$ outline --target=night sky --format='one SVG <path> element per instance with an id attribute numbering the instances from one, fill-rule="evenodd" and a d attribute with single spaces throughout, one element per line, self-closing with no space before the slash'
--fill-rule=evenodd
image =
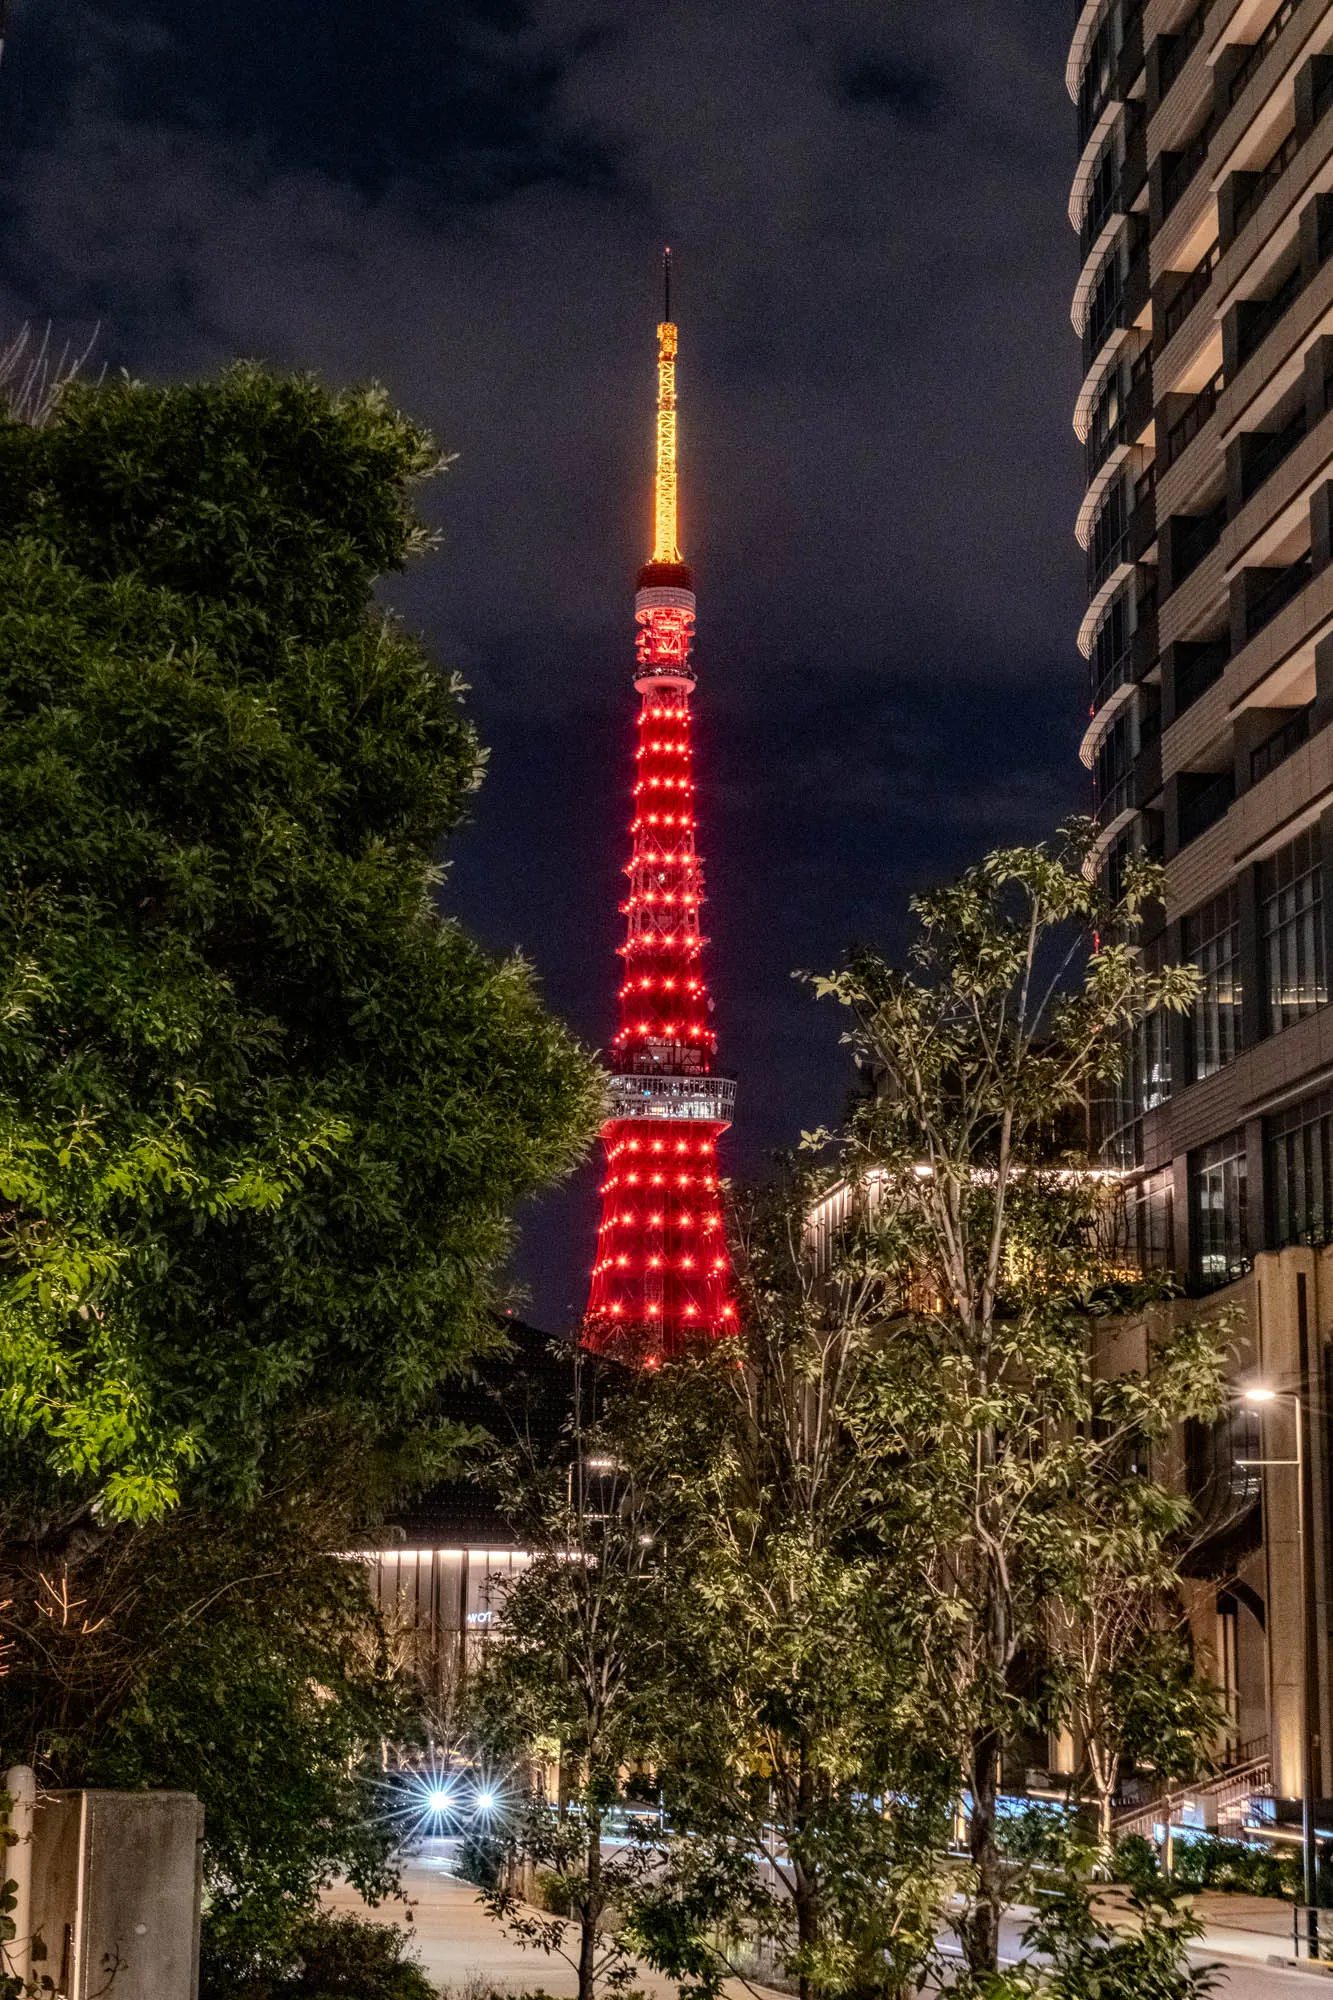
<path id="1" fill-rule="evenodd" d="M 1038 837 L 1088 798 L 1076 756 L 1087 673 L 1075 649 L 1082 563 L 1071 533 L 1081 482 L 1070 416 L 1080 368 L 1067 313 L 1077 253 L 1066 215 L 1074 121 L 1063 82 L 1070 0 L 313 0 L 19 0 L 0 72 L 0 324 L 35 320 L 80 343 L 99 325 L 98 359 L 152 378 L 201 371 L 241 353 L 344 381 L 378 378 L 459 457 L 429 501 L 444 546 L 388 593 L 440 660 L 463 670 L 492 767 L 454 854 L 448 904 L 493 947 L 525 951 L 553 1004 L 594 1045 L 612 1033 L 633 729 L 632 589 L 648 547 L 658 256 L 671 243 L 680 357 L 683 542 L 699 584 L 699 810 L 721 1062 L 742 1079 L 738 1124 L 724 1145 L 730 1172 L 755 1175 L 773 1149 L 838 1112 L 849 1080 L 837 1012 L 792 983 L 793 967 L 830 967 L 852 940 L 901 945 L 907 896 L 1001 842 Z M 596 1220 L 595 1170 L 527 1216 L 519 1265 L 538 1324 L 566 1325 L 581 1307 Z"/>

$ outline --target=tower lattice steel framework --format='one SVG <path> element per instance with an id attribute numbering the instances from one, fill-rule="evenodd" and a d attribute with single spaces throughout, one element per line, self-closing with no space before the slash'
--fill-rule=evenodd
<path id="1" fill-rule="evenodd" d="M 697 847 L 691 725 L 695 599 L 692 574 L 677 545 L 676 326 L 671 320 L 668 251 L 665 319 L 658 327 L 658 387 L 653 555 L 639 572 L 636 599 L 638 721 L 626 922 L 609 1116 L 602 1132 L 605 1161 L 601 1219 L 584 1336 L 592 1346 L 640 1343 L 648 1360 L 677 1351 L 695 1339 L 720 1336 L 736 1326 L 718 1180 L 717 1141 L 732 1121 L 736 1082 L 712 1071 L 716 1043 L 702 961 L 703 870 Z"/>

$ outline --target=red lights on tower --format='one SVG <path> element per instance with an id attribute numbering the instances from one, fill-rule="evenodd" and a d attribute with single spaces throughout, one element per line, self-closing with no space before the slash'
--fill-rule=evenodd
<path id="1" fill-rule="evenodd" d="M 692 574 L 677 548 L 675 328 L 668 315 L 659 328 L 654 555 L 639 573 L 636 598 L 638 722 L 627 898 L 620 906 L 626 925 L 609 1117 L 601 1133 L 607 1167 L 585 1334 L 589 1345 L 606 1346 L 631 1336 L 652 1360 L 701 1338 L 734 1331 L 736 1318 L 722 1223 L 716 1143 L 733 1118 L 735 1083 L 711 1070 L 716 1045 L 702 963 L 703 868 L 695 844 L 690 700 L 695 684 L 692 656 L 695 608 Z"/>

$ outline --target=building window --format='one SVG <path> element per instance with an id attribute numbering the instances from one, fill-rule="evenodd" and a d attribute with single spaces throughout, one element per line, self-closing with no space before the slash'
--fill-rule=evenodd
<path id="1" fill-rule="evenodd" d="M 1323 1092 L 1267 1120 L 1268 1166 L 1274 1242 L 1279 1247 L 1295 1244 L 1322 1244 L 1333 1241 L 1333 1092 Z"/>
<path id="2" fill-rule="evenodd" d="M 1240 1047 L 1242 993 L 1238 899 L 1234 885 L 1184 920 L 1184 957 L 1201 972 L 1202 986 L 1193 1007 L 1190 1026 L 1190 1079 L 1196 1081 L 1206 1078 L 1234 1059 Z"/>
<path id="3" fill-rule="evenodd" d="M 1122 1065 L 1096 1104 L 1096 1126 L 1099 1154 L 1105 1164 L 1126 1170 L 1141 1162 L 1141 1132 L 1139 1123 L 1144 1113 L 1156 1109 L 1171 1096 L 1170 1055 L 1168 1019 L 1164 1009 L 1157 1009 L 1122 1033 Z"/>
<path id="4" fill-rule="evenodd" d="M 1243 1134 L 1238 1131 L 1203 1148 L 1190 1156 L 1191 1233 L 1195 1281 L 1203 1290 L 1230 1283 L 1248 1269 L 1246 1218 L 1246 1160 Z"/>
<path id="5" fill-rule="evenodd" d="M 1150 1111 L 1165 1103 L 1171 1095 L 1170 1042 L 1168 1017 L 1165 1009 L 1160 1007 L 1153 1010 L 1136 1025 L 1134 1047 L 1136 1070 L 1135 1083 L 1137 1106 L 1141 1111 Z"/>
<path id="6" fill-rule="evenodd" d="M 1322 875 L 1320 829 L 1316 824 L 1258 867 L 1259 924 L 1266 989 L 1269 1033 L 1275 1033 L 1327 1003 L 1322 907 Z"/>
<path id="7" fill-rule="evenodd" d="M 1126 1218 L 1131 1260 L 1141 1271 L 1169 1269 L 1174 1261 L 1174 1185 L 1171 1169 L 1167 1168 L 1144 1177 L 1131 1185 L 1126 1192 L 1127 1209 Z"/>

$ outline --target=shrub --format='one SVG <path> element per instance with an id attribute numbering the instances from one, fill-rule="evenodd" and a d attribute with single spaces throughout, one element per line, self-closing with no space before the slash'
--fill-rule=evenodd
<path id="1" fill-rule="evenodd" d="M 1067 1806 L 1038 1802 L 1028 1802 L 1003 1813 L 997 1820 L 996 1839 L 1001 1853 L 1009 1860 L 1026 1864 L 1041 1863 L 1056 1864 L 1064 1858 L 1069 1841 L 1077 1836 L 1078 1826 L 1076 1817 Z"/>
<path id="2" fill-rule="evenodd" d="M 568 1917 L 573 1914 L 574 1900 L 582 1878 L 572 1879 L 550 1869 L 539 1869 L 535 1872 L 532 1899 L 538 1907 L 557 1916 Z"/>
<path id="3" fill-rule="evenodd" d="M 241 1968 L 219 1964 L 215 1955 L 205 1951 L 201 1971 L 200 2000 L 436 2000 L 436 1990 L 408 1952 L 408 1939 L 396 1925 L 321 1912 L 295 1921 L 274 1964 Z"/>
<path id="4" fill-rule="evenodd" d="M 1254 1844 L 1206 1835 L 1177 1836 L 1173 1844 L 1172 1884 L 1177 1890 L 1194 1891 L 1208 1889 L 1297 1900 L 1301 1892 L 1301 1866 L 1297 1859 Z M 1138 1888 L 1161 1879 L 1160 1861 L 1154 1845 L 1142 1835 L 1129 1835 L 1116 1844 L 1114 1856 L 1114 1878 Z"/>
<path id="5" fill-rule="evenodd" d="M 1213 1889 L 1298 1900 L 1301 1892 L 1301 1865 L 1295 1857 L 1282 1855 L 1262 1846 L 1208 1836 L 1175 1839 L 1172 1878 L 1180 1889 Z"/>
<path id="6" fill-rule="evenodd" d="M 454 1870 L 463 1879 L 482 1889 L 492 1889 L 498 1885 L 507 1856 L 507 1851 L 504 1842 L 489 1834 L 470 1829 L 461 1840 Z"/>

